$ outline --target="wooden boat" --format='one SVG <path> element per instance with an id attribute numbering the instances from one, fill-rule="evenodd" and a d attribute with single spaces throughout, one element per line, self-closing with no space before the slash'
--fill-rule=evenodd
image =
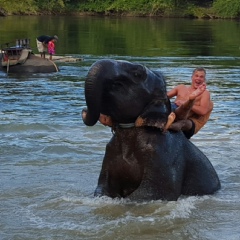
<path id="1" fill-rule="evenodd" d="M 30 47 L 30 40 L 28 39 L 20 39 L 16 40 L 16 45 L 10 47 L 10 43 L 6 43 L 2 48 L 1 46 L 1 63 L 0 68 L 8 73 L 48 73 L 60 71 L 54 62 L 48 59 L 44 59 L 38 56 L 34 55 L 31 48 Z"/>

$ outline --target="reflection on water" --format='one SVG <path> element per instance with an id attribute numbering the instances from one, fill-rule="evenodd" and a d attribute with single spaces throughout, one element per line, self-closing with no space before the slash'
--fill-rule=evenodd
<path id="1" fill-rule="evenodd" d="M 182 56 L 219 56 L 240 57 L 240 24 L 238 21 L 210 20 L 168 19 L 154 18 L 138 18 L 96 17 L 42 16 L 12 16 L 5 18 L 1 18 L 0 39 L 0 44 L 13 41 L 20 38 L 29 38 L 31 41 L 31 46 L 36 54 L 37 51 L 35 38 L 43 34 L 54 35 L 58 35 L 59 40 L 56 44 L 56 54 L 74 54 L 104 56 L 108 55 L 152 57 L 159 56 Z"/>
<path id="2" fill-rule="evenodd" d="M 0 71 L 0 87 L 1 91 L 0 114 L 0 239 L 6 240 L 29 239 L 110 239 L 158 239 L 185 240 L 190 239 L 213 240 L 217 239 L 239 240 L 240 193 L 239 130 L 240 87 L 239 22 L 231 21 L 220 21 L 138 18 L 54 17 L 17 17 L 1 18 L 0 44 L 16 38 L 30 37 L 35 44 L 35 37 L 41 34 L 56 34 L 60 37 L 57 46 L 57 54 L 73 54 L 76 58 L 83 57 L 85 61 L 73 63 L 60 63 L 60 72 L 51 74 L 39 74 L 28 76 L 8 75 Z M 96 187 L 106 144 L 112 135 L 110 129 L 99 124 L 88 128 L 81 121 L 81 109 L 85 106 L 84 93 L 84 79 L 91 64 L 99 59 L 108 57 L 141 63 L 154 70 L 161 70 L 165 75 L 169 89 L 180 83 L 190 83 L 190 75 L 195 67 L 204 66 L 207 71 L 208 86 L 214 102 L 214 109 L 208 123 L 192 140 L 209 158 L 219 175 L 222 186 L 221 190 L 212 196 L 192 197 L 182 197 L 176 202 L 155 201 L 140 203 L 131 202 L 122 199 L 94 198 L 93 193 Z"/>

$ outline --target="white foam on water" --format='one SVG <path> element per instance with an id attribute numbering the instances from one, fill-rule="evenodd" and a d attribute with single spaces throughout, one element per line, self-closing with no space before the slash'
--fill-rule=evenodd
<path id="1" fill-rule="evenodd" d="M 172 209 L 169 214 L 169 215 L 166 216 L 166 219 L 186 218 L 188 218 L 191 216 L 192 210 L 196 209 L 196 204 L 198 204 L 200 200 L 200 198 L 196 197 L 188 197 L 180 199 L 174 203 L 171 202 L 167 205 L 169 205 L 173 208 Z"/>
<path id="2" fill-rule="evenodd" d="M 173 219 L 184 218 L 189 218 L 191 215 L 193 210 L 196 209 L 196 205 L 204 201 L 209 198 L 208 196 L 198 197 L 189 197 L 179 198 L 179 200 L 167 202 L 159 200 L 155 201 L 146 201 L 141 203 L 128 200 L 129 199 L 113 199 L 105 196 L 103 197 L 95 197 L 91 198 L 87 197 L 79 197 L 81 198 L 74 197 L 68 198 L 70 197 L 63 197 L 64 201 L 82 205 L 94 208 L 100 208 L 109 207 L 110 209 L 114 207 L 118 207 L 125 208 L 125 210 L 122 210 L 122 219 L 117 221 L 123 222 L 128 221 L 151 222 L 155 222 L 159 218 L 163 218 L 167 220 Z M 139 213 L 138 209 L 142 209 Z M 141 216 L 138 214 L 142 214 Z M 151 209 L 151 211 L 148 210 Z"/>
<path id="3" fill-rule="evenodd" d="M 67 196 L 66 198 L 65 195 L 62 199 L 67 202 L 79 203 L 79 204 L 87 206 L 98 207 L 102 206 L 115 205 L 126 204 L 130 201 L 129 200 L 121 198 L 122 199 L 117 198 L 113 199 L 109 197 L 105 196 L 99 197 L 91 197 L 93 198 L 87 197 L 71 197 Z"/>

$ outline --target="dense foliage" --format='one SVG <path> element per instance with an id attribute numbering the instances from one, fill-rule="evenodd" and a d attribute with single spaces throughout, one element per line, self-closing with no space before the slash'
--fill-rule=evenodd
<path id="1" fill-rule="evenodd" d="M 126 0 L 27 0 L 23 1 L 15 0 L 0 0 L 0 15 L 23 14 L 77 14 L 88 14 L 121 15 L 144 16 L 180 17 L 214 18 L 240 18 L 240 0 L 130 0 L 132 1 Z"/>
<path id="2" fill-rule="evenodd" d="M 214 1 L 213 6 L 214 9 L 217 14 L 221 17 L 227 18 L 231 18 L 240 17 L 240 1 L 238 0 L 216 0 L 218 1 Z"/>

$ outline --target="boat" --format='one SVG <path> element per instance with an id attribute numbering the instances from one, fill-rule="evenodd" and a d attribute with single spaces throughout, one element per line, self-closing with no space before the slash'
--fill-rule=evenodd
<path id="1" fill-rule="evenodd" d="M 0 60 L 1 59 L 0 69 L 8 73 L 45 73 L 58 72 L 59 70 L 57 66 L 54 62 L 50 60 L 45 58 L 41 58 L 40 56 L 36 56 L 33 52 L 30 46 L 30 39 L 25 38 L 27 39 L 17 39 L 14 46 L 12 43 L 6 43 L 2 45 L 1 46 Z"/>

